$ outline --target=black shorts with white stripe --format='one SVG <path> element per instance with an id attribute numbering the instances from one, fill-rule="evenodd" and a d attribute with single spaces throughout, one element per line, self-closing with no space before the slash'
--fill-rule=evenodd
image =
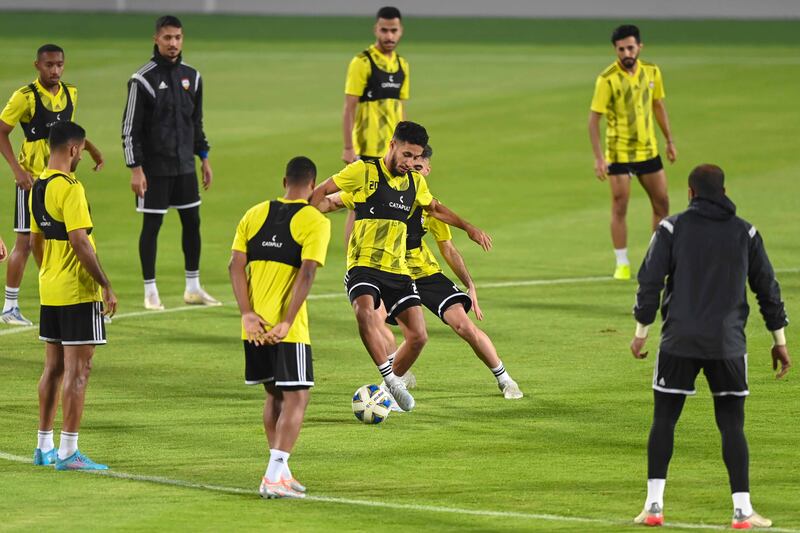
<path id="1" fill-rule="evenodd" d="M 95 345 L 106 344 L 106 334 L 103 316 L 103 302 L 89 302 L 71 305 L 59 306 L 40 305 L 40 340 L 65 345 Z"/>
<path id="2" fill-rule="evenodd" d="M 14 231 L 20 233 L 26 233 L 30 232 L 30 220 L 29 201 L 30 191 L 26 191 L 18 186 L 16 188 L 16 197 L 14 215 Z"/>
<path id="3" fill-rule="evenodd" d="M 445 311 L 452 306 L 458 304 L 463 305 L 465 312 L 469 312 L 472 306 L 472 301 L 469 295 L 461 290 L 453 281 L 440 272 L 426 277 L 416 279 L 415 283 L 423 305 L 433 313 L 437 315 L 442 321 L 446 323 L 444 316 Z"/>
<path id="4" fill-rule="evenodd" d="M 273 384 L 279 388 L 287 390 L 298 390 L 307 389 L 314 386 L 312 355 L 311 346 L 303 343 L 279 343 L 275 345 L 264 345 L 258 346 L 244 339 L 245 365 L 245 383 L 249 385 L 262 384 Z"/>
<path id="5" fill-rule="evenodd" d="M 652 389 L 666 393 L 690 395 L 696 394 L 695 379 L 702 368 L 713 396 L 745 396 L 749 395 L 747 372 L 747 354 L 741 357 L 722 359 L 709 359 L 678 357 L 659 351 L 655 365 Z"/>
<path id="6" fill-rule="evenodd" d="M 375 309 L 378 309 L 382 300 L 387 312 L 386 323 L 397 325 L 396 316 L 409 308 L 421 305 L 421 300 L 416 285 L 410 276 L 385 272 L 380 270 L 368 267 L 352 267 L 345 276 L 345 285 L 351 304 L 358 297 L 364 295 L 372 295 Z"/>
<path id="7" fill-rule="evenodd" d="M 195 207 L 201 204 L 197 174 L 194 172 L 175 176 L 147 176 L 147 188 L 143 198 L 135 195 L 136 208 L 138 212 L 147 213 L 166 214 L 170 208 L 179 210 Z"/>

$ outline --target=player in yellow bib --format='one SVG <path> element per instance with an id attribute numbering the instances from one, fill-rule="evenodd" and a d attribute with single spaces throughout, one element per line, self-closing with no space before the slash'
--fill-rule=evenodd
<path id="1" fill-rule="evenodd" d="M 44 370 L 39 383 L 39 424 L 38 443 L 34 453 L 34 465 L 55 465 L 56 470 L 104 470 L 108 467 L 93 462 L 78 450 L 78 432 L 84 408 L 85 394 L 90 375 L 95 347 L 106 343 L 103 314 L 113 315 L 118 303 L 110 283 L 99 262 L 92 233 L 93 223 L 83 186 L 74 175 L 85 145 L 85 130 L 73 122 L 60 121 L 50 127 L 49 144 L 51 151 L 48 166 L 35 182 L 30 195 L 31 231 L 31 246 L 39 268 L 39 290 L 41 304 L 39 338 L 46 342 Z M 53 425 L 58 405 L 59 387 L 62 392 L 62 406 L 63 420 L 60 444 L 56 454 L 53 444 Z"/>
<path id="2" fill-rule="evenodd" d="M 463 258 L 452 241 L 452 234 L 447 224 L 417 208 L 407 222 L 408 229 L 406 251 L 406 259 L 411 276 L 417 288 L 423 306 L 436 315 L 471 346 L 476 355 L 493 373 L 500 389 L 506 399 L 518 399 L 523 397 L 522 391 L 506 370 L 489 336 L 476 326 L 469 317 L 468 312 L 472 309 L 479 320 L 483 320 L 483 314 L 478 304 L 477 290 Z M 429 233 L 434 237 L 440 252 L 452 270 L 468 289 L 467 294 L 444 274 L 435 256 L 422 237 Z M 330 196 L 326 208 L 332 210 L 341 208 L 356 209 L 352 193 L 341 192 Z M 414 164 L 414 169 L 428 179 L 431 168 L 432 149 L 429 144 L 423 151 L 421 159 Z M 386 336 L 393 345 L 395 337 L 386 325 Z"/>
<path id="3" fill-rule="evenodd" d="M 627 254 L 627 235 L 626 216 L 630 193 L 630 178 L 635 175 L 649 196 L 653 211 L 652 224 L 654 230 L 669 211 L 667 180 L 658 151 L 658 145 L 654 126 L 657 122 L 667 142 L 666 156 L 673 163 L 677 155 L 664 102 L 665 94 L 660 70 L 656 65 L 638 59 L 642 48 L 638 27 L 624 24 L 614 30 L 611 40 L 618 59 L 597 77 L 589 119 L 589 132 L 595 159 L 594 171 L 597 179 L 609 181 L 612 196 L 611 235 L 616 257 L 615 279 L 627 280 L 631 278 L 630 264 Z M 606 120 L 606 152 L 601 149 L 599 122 L 604 115 Z"/>
<path id="4" fill-rule="evenodd" d="M 53 44 L 46 44 L 39 48 L 34 66 L 38 72 L 37 79 L 14 92 L 0 115 L 0 151 L 10 167 L 16 182 L 16 190 L 14 214 L 14 230 L 17 235 L 6 272 L 5 300 L 0 322 L 17 325 L 31 325 L 31 321 L 22 315 L 18 305 L 19 290 L 30 251 L 29 235 L 30 231 L 29 192 L 34 181 L 47 166 L 50 152 L 48 141 L 50 126 L 56 122 L 74 120 L 78 94 L 75 86 L 61 81 L 65 58 L 63 48 Z M 10 134 L 18 124 L 22 127 L 25 139 L 17 157 L 10 141 Z M 86 139 L 85 146 L 95 163 L 94 170 L 100 170 L 104 165 L 102 153 Z"/>
<path id="5" fill-rule="evenodd" d="M 315 186 L 316 166 L 307 157 L 297 157 L 288 162 L 284 179 L 285 194 L 282 198 L 257 204 L 246 213 L 237 227 L 229 269 L 234 291 L 242 317 L 242 336 L 245 354 L 245 382 L 250 385 L 263 384 L 266 394 L 263 420 L 270 451 L 270 459 L 259 490 L 264 498 L 303 498 L 306 488 L 294 479 L 288 467 L 289 456 L 298 437 L 310 395 L 309 390 L 314 384 L 310 335 L 305 301 L 311 288 L 317 268 L 324 265 L 330 236 L 330 221 L 307 203 Z"/>
<path id="6" fill-rule="evenodd" d="M 400 407 L 406 411 L 413 409 L 414 401 L 402 379 L 418 357 L 427 341 L 427 334 L 421 308 L 421 300 L 407 265 L 406 256 L 407 225 L 409 216 L 419 207 L 432 216 L 467 232 L 471 239 L 488 251 L 491 247 L 491 239 L 487 234 L 467 222 L 433 198 L 424 177 L 413 169 L 428 142 L 428 132 L 419 124 L 404 121 L 398 124 L 386 155 L 380 159 L 354 162 L 316 188 L 311 201 L 312 205 L 321 206 L 328 196 L 341 190 L 353 194 L 356 217 L 355 225 L 349 240 L 345 284 L 350 301 L 356 316 L 362 341 L 384 379 L 387 387 Z M 385 306 L 387 322 L 401 324 L 405 341 L 393 360 L 389 359 L 379 311 L 381 303 Z"/>

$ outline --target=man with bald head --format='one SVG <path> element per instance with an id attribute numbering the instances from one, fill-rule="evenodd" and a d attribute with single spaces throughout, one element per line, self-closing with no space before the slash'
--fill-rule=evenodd
<path id="1" fill-rule="evenodd" d="M 687 396 L 695 395 L 695 377 L 703 370 L 713 396 L 716 422 L 722 436 L 722 454 L 728 472 L 734 510 L 732 528 L 770 527 L 772 522 L 754 511 L 750 501 L 748 448 L 744 432 L 744 401 L 748 394 L 747 359 L 745 328 L 749 312 L 746 293 L 747 284 L 755 292 L 763 318 L 774 339 L 771 355 L 777 378 L 782 378 L 792 366 L 783 329 L 788 323 L 779 287 L 759 233 L 753 225 L 736 216 L 736 207 L 726 194 L 722 168 L 707 164 L 696 167 L 689 176 L 689 208 L 683 212 L 663 219 L 657 227 L 638 275 L 639 286 L 634 309 L 636 332 L 630 348 L 635 358 L 642 359 L 648 355 L 643 350 L 650 325 L 654 322 L 662 290 L 664 294 L 661 306 L 662 327 L 652 386 L 654 390 L 654 415 L 648 445 L 648 473 L 647 496 L 643 510 L 633 521 L 654 527 L 663 524 L 663 496 L 668 466 L 673 450 L 674 430 Z"/>

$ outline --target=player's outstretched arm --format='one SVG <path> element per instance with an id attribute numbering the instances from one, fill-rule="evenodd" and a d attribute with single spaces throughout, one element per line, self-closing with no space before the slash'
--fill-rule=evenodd
<path id="1" fill-rule="evenodd" d="M 343 118 L 342 122 L 343 126 L 343 147 L 342 159 L 344 163 L 349 164 L 356 160 L 356 156 L 353 144 L 353 129 L 357 105 L 359 100 L 358 96 L 346 94 L 343 112 Z"/>
<path id="2" fill-rule="evenodd" d="M 319 265 L 316 261 L 307 259 L 302 261 L 300 268 L 293 284 L 289 303 L 286 314 L 283 319 L 266 333 L 266 342 L 269 344 L 276 344 L 282 341 L 288 333 L 302 305 L 308 296 L 315 277 L 316 271 Z"/>
<path id="3" fill-rule="evenodd" d="M 314 189 L 309 203 L 313 206 L 319 208 L 320 205 L 325 197 L 341 190 L 336 184 L 332 178 L 328 178 Z"/>
<path id="4" fill-rule="evenodd" d="M 594 166 L 594 171 L 597 178 L 602 181 L 607 178 L 607 164 L 601 144 L 600 129 L 599 125 L 602 114 L 594 111 L 590 111 L 588 126 L 589 134 L 595 161 Z"/>
<path id="5" fill-rule="evenodd" d="M 462 256 L 459 251 L 451 240 L 437 241 L 440 252 L 451 269 L 463 284 L 468 288 L 468 292 L 472 301 L 472 307 L 478 320 L 483 320 L 483 315 L 478 303 L 477 290 Z"/>
<path id="6" fill-rule="evenodd" d="M 19 187 L 25 190 L 30 190 L 33 183 L 33 177 L 20 166 L 10 141 L 10 134 L 14 127 L 0 120 L 0 152 L 6 160 L 13 173 L 15 181 Z"/>
<path id="7" fill-rule="evenodd" d="M 85 142 L 85 149 L 90 155 L 95 164 L 93 168 L 94 171 L 100 171 L 104 166 L 104 159 L 102 154 L 100 150 L 93 143 L 86 139 Z"/>
<path id="8" fill-rule="evenodd" d="M 228 268 L 234 295 L 237 302 L 242 319 L 242 323 L 247 336 L 248 341 L 257 345 L 264 345 L 265 328 L 272 325 L 267 322 L 253 310 L 249 297 L 246 269 L 247 263 L 247 257 L 245 253 L 233 249 Z"/>
<path id="9" fill-rule="evenodd" d="M 327 213 L 336 211 L 345 208 L 345 206 L 341 199 L 341 194 L 338 192 L 331 195 L 325 196 L 317 207 L 318 210 L 322 213 Z"/>
<path id="10" fill-rule="evenodd" d="M 492 239 L 488 234 L 464 220 L 454 212 L 435 199 L 427 206 L 423 206 L 424 210 L 433 217 L 454 227 L 461 229 L 467 233 L 471 240 L 477 243 L 486 251 L 490 250 L 492 246 Z"/>
<path id="11" fill-rule="evenodd" d="M 667 111 L 663 99 L 653 100 L 653 108 L 656 120 L 666 140 L 667 146 L 666 145 L 667 150 L 666 154 L 668 159 L 671 163 L 674 163 L 677 157 L 677 151 L 672 136 Z"/>
<path id="12" fill-rule="evenodd" d="M 0 262 L 1 262 L 5 261 L 8 255 L 8 252 L 5 244 L 1 236 L 0 239 Z"/>
<path id="13" fill-rule="evenodd" d="M 80 228 L 68 232 L 69 241 L 80 263 L 89 273 L 96 282 L 101 286 L 104 306 L 104 315 L 113 316 L 116 311 L 117 305 L 117 298 L 111 287 L 110 282 L 103 270 L 96 253 L 89 239 L 88 234 L 85 228 Z"/>

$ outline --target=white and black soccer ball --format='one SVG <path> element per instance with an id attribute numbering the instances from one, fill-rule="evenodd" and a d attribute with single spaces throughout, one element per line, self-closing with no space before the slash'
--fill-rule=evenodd
<path id="1" fill-rule="evenodd" d="M 389 415 L 391 411 L 391 400 L 387 393 L 377 385 L 370 384 L 360 387 L 353 396 L 352 403 L 353 413 L 358 420 L 366 424 L 378 424 L 384 421 Z"/>

